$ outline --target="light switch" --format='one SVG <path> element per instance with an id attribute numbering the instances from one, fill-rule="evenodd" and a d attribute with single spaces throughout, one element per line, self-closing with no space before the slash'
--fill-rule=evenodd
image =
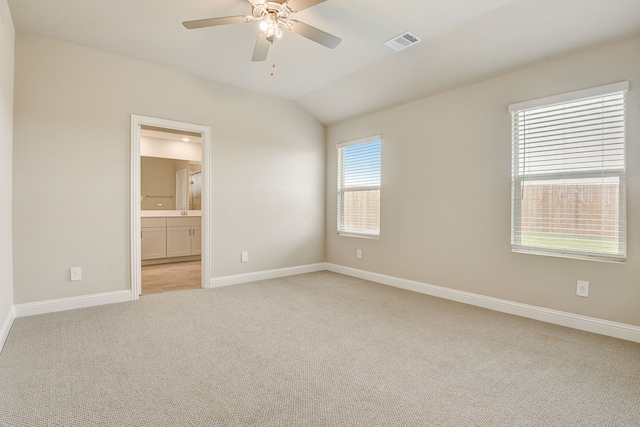
<path id="1" fill-rule="evenodd" d="M 82 267 L 72 267 L 70 270 L 70 280 L 73 281 L 79 281 L 82 279 L 81 268 Z"/>

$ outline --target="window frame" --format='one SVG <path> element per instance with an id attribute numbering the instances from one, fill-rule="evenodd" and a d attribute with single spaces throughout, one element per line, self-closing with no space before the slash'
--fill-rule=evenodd
<path id="1" fill-rule="evenodd" d="M 629 81 L 610 84 L 509 105 L 508 110 L 511 114 L 512 120 L 512 172 L 511 182 L 512 188 L 511 195 L 511 240 L 512 252 L 519 253 L 526 253 L 549 256 L 612 262 L 626 262 L 627 245 L 626 236 L 626 164 L 627 160 L 626 151 L 627 144 L 626 131 L 626 93 L 629 88 Z M 623 110 L 622 114 L 623 122 L 623 168 L 609 170 L 602 168 L 592 171 L 534 172 L 529 171 L 521 174 L 519 131 L 517 114 L 526 110 L 569 103 L 597 97 L 604 97 L 618 93 L 623 93 Z M 619 187 L 618 204 L 619 224 L 624 225 L 618 228 L 618 253 L 614 254 L 601 251 L 580 251 L 565 247 L 558 248 L 531 246 L 523 245 L 521 240 L 522 234 L 522 221 L 523 183 L 528 182 L 589 179 L 587 178 L 617 178 Z M 521 162 L 526 163 L 526 159 Z"/>
<path id="2" fill-rule="evenodd" d="M 381 201 L 380 196 L 378 202 L 378 223 L 377 232 L 373 233 L 364 233 L 355 231 L 345 230 L 344 227 L 345 220 L 344 201 L 345 193 L 361 192 L 366 191 L 373 191 L 377 190 L 381 196 L 382 155 L 382 138 L 380 134 L 343 143 L 336 144 L 336 148 L 338 153 L 337 158 L 337 218 L 336 230 L 339 236 L 356 237 L 360 238 L 379 239 L 381 227 Z M 350 146 L 369 144 L 369 143 L 379 142 L 380 148 L 378 162 L 380 166 L 378 173 L 380 180 L 379 185 L 364 185 L 348 187 L 345 186 L 345 172 L 343 154 L 343 149 Z"/>

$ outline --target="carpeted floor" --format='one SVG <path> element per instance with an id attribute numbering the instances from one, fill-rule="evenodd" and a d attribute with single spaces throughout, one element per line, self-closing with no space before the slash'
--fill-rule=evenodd
<path id="1" fill-rule="evenodd" d="M 0 358 L 0 426 L 541 426 L 640 426 L 640 344 L 609 338 L 481 309 L 327 272 L 322 272 L 214 289 L 186 291 L 146 296 L 139 301 L 16 319 Z"/>

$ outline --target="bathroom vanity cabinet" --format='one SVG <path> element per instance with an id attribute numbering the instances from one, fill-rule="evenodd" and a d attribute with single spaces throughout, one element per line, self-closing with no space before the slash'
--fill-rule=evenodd
<path id="1" fill-rule="evenodd" d="M 171 217 L 157 217 L 141 218 L 141 257 L 143 261 L 150 260 L 159 260 L 172 258 L 196 256 L 201 254 L 201 217 L 181 216 L 175 216 Z"/>
<path id="2" fill-rule="evenodd" d="M 141 218 L 141 238 L 141 256 L 142 260 L 158 259 L 167 257 L 166 244 L 167 229 L 166 226 L 166 218 Z"/>
<path id="3" fill-rule="evenodd" d="M 201 232 L 200 217 L 177 217 L 173 218 L 167 218 L 166 237 L 166 247 L 167 257 L 173 257 L 197 255 L 201 254 Z"/>

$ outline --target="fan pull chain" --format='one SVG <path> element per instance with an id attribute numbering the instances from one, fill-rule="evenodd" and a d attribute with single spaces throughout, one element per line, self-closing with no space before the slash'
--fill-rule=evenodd
<path id="1" fill-rule="evenodd" d="M 271 56 L 272 68 L 270 74 L 271 77 L 274 77 L 275 73 L 276 62 L 275 61 L 275 46 L 272 45 Z"/>

